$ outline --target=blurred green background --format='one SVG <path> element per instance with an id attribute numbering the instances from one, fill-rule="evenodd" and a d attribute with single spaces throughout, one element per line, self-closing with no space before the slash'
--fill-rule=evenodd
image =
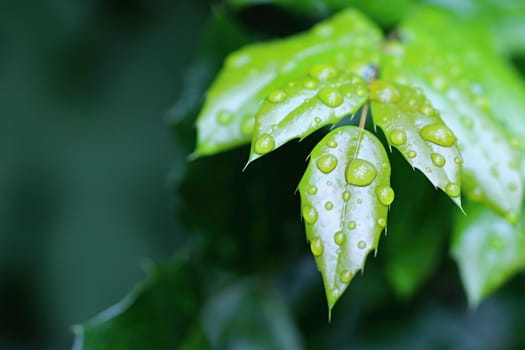
<path id="1" fill-rule="evenodd" d="M 191 125 L 203 97 L 203 92 L 220 66 L 224 55 L 247 41 L 290 34 L 310 26 L 316 19 L 264 5 L 234 13 L 218 2 L 169 0 L 3 0 L 0 5 L 0 142 L 2 146 L 0 180 L 0 349 L 69 349 L 72 342 L 71 325 L 85 321 L 117 301 L 145 276 L 141 267 L 146 258 L 164 262 L 174 252 L 188 245 L 199 252 L 200 272 L 210 276 L 209 290 L 225 279 L 237 281 L 232 288 L 219 292 L 203 308 L 221 325 L 220 305 L 237 296 L 240 301 L 262 289 L 281 301 L 271 306 L 277 315 L 289 314 L 294 326 L 290 337 L 310 349 L 508 349 L 525 347 L 525 299 L 525 278 L 518 276 L 475 311 L 468 309 L 456 269 L 439 237 L 441 251 L 435 254 L 433 274 L 413 299 L 398 298 L 391 289 L 384 271 L 384 260 L 392 246 L 368 261 L 365 276 L 357 278 L 335 309 L 332 322 L 328 324 L 321 279 L 310 256 L 299 217 L 299 197 L 293 193 L 304 168 L 304 159 L 321 134 L 279 150 L 271 157 L 258 161 L 242 174 L 247 147 L 187 164 L 186 158 L 193 148 L 194 131 Z M 426 199 L 441 205 L 443 198 L 430 194 Z M 512 59 L 523 69 L 524 59 L 518 56 Z M 394 181 L 403 187 L 402 170 Z"/>

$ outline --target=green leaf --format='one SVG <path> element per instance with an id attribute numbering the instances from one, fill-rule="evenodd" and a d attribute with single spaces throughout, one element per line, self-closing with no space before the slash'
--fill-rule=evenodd
<path id="1" fill-rule="evenodd" d="M 255 123 L 254 117 L 264 99 L 270 92 L 292 80 L 306 76 L 312 67 L 317 64 L 327 64 L 346 71 L 362 73 L 368 64 L 378 62 L 379 45 L 382 39 L 381 31 L 371 22 L 357 11 L 346 10 L 326 21 L 318 24 L 310 31 L 290 38 L 247 46 L 229 56 L 220 74 L 209 89 L 204 107 L 197 120 L 198 140 L 195 156 L 213 154 L 251 141 Z"/>
<path id="2" fill-rule="evenodd" d="M 420 90 L 397 84 L 390 84 L 377 80 L 370 83 L 371 106 L 374 123 L 380 127 L 385 134 L 388 144 L 398 149 L 411 166 L 417 168 L 429 179 L 432 184 L 445 192 L 457 205 L 461 208 L 460 189 L 460 175 L 462 159 L 456 146 L 456 138 L 452 131 L 446 126 L 439 116 L 439 112 L 435 110 Z"/>
<path id="3" fill-rule="evenodd" d="M 369 252 L 377 248 L 380 232 L 386 227 L 388 208 L 394 198 L 394 193 L 390 185 L 390 165 L 384 148 L 378 139 L 368 131 L 352 126 L 338 128 L 326 135 L 312 151 L 310 161 L 298 188 L 301 195 L 302 215 L 305 222 L 307 237 L 318 267 L 322 274 L 329 308 L 330 310 L 358 271 L 364 268 L 365 259 Z"/>
<path id="4" fill-rule="evenodd" d="M 148 270 L 148 278 L 144 283 L 138 286 L 127 296 L 123 300 L 97 315 L 85 324 L 74 327 L 75 339 L 74 350 L 99 350 L 168 349 L 175 349 L 181 347 L 187 341 L 204 343 L 198 336 L 199 331 L 193 325 L 198 308 L 198 291 L 193 280 L 194 272 L 190 269 L 185 255 L 177 255 L 165 264 L 151 266 Z"/>
<path id="5" fill-rule="evenodd" d="M 364 80 L 356 74 L 339 72 L 333 67 L 329 65 L 315 65 L 310 70 L 309 76 L 291 82 L 285 86 L 270 93 L 256 116 L 256 126 L 249 161 L 250 162 L 267 153 L 272 151 L 294 138 L 304 138 L 325 125 L 338 123 L 344 116 L 356 112 L 366 101 L 368 97 L 368 88 Z"/>
<path id="6" fill-rule="evenodd" d="M 213 349 L 239 349 L 298 350 L 303 349 L 300 335 L 292 319 L 286 306 L 272 288 L 268 288 L 269 284 L 250 279 L 238 282 L 222 290 L 211 298 L 203 307 L 201 318 L 204 330 Z"/>
<path id="7" fill-rule="evenodd" d="M 463 157 L 462 186 L 468 198 L 473 201 L 485 203 L 512 222 L 517 221 L 523 196 L 523 185 L 519 169 L 519 151 L 509 142 L 510 137 L 494 116 L 485 96 L 479 90 L 479 82 L 475 79 L 477 72 L 470 69 L 473 58 L 478 56 L 472 54 L 472 42 L 479 42 L 456 34 L 459 27 L 444 20 L 442 15 L 433 11 L 419 11 L 403 26 L 400 34 L 405 40 L 404 44 L 392 43 L 385 49 L 388 53 L 384 58 L 382 67 L 385 79 L 390 79 L 406 84 L 421 87 L 430 101 L 441 113 L 441 117 L 458 138 L 458 147 Z M 451 44 L 455 39 L 459 44 Z M 460 43 L 465 49 L 459 49 Z"/>
<path id="8" fill-rule="evenodd" d="M 468 216 L 458 215 L 453 230 L 452 255 L 459 266 L 461 277 L 471 306 L 477 306 L 481 300 L 493 292 L 515 273 L 525 268 L 525 233 L 522 221 L 517 225 L 513 225 L 481 205 L 472 205 L 467 207 Z"/>

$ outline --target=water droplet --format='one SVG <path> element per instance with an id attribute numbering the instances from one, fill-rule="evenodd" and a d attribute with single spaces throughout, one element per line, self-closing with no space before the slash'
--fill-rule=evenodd
<path id="1" fill-rule="evenodd" d="M 334 240 L 337 245 L 342 245 L 344 243 L 345 237 L 343 232 L 341 231 L 337 232 L 336 232 L 334 236 Z"/>
<path id="2" fill-rule="evenodd" d="M 470 199 L 474 201 L 481 201 L 482 197 L 483 199 L 483 194 L 480 188 L 477 187 L 473 189 L 469 194 Z"/>
<path id="3" fill-rule="evenodd" d="M 357 203 L 360 204 L 364 203 L 363 202 L 363 201 L 360 197 L 358 200 L 357 198 Z"/>
<path id="4" fill-rule="evenodd" d="M 377 220 L 377 224 L 381 227 L 385 227 L 386 225 L 386 219 L 384 218 L 378 218 Z"/>
<path id="5" fill-rule="evenodd" d="M 365 249 L 367 247 L 367 243 L 365 242 L 366 241 L 360 240 L 357 245 L 359 249 Z"/>
<path id="6" fill-rule="evenodd" d="M 354 230 L 356 228 L 356 224 L 355 221 L 349 221 L 347 225 L 347 228 L 350 230 Z"/>
<path id="7" fill-rule="evenodd" d="M 407 152 L 407 157 L 410 158 L 414 158 L 418 155 L 417 154 L 415 151 L 411 150 Z"/>
<path id="8" fill-rule="evenodd" d="M 370 84 L 370 99 L 384 103 L 397 103 L 401 100 L 401 95 L 399 91 L 393 86 L 382 81 L 376 80 Z"/>
<path id="9" fill-rule="evenodd" d="M 376 188 L 376 194 L 379 200 L 383 205 L 388 206 L 392 203 L 395 197 L 395 194 L 392 188 L 388 186 L 380 186 Z"/>
<path id="10" fill-rule="evenodd" d="M 352 275 L 350 271 L 348 270 L 344 270 L 341 274 L 340 278 L 342 283 L 349 284 L 352 278 Z"/>
<path id="11" fill-rule="evenodd" d="M 397 146 L 402 145 L 406 143 L 407 137 L 405 132 L 401 130 L 393 130 L 390 134 L 389 139 L 392 144 Z"/>
<path id="12" fill-rule="evenodd" d="M 460 194 L 460 190 L 459 186 L 455 183 L 451 182 L 452 183 L 448 183 L 445 187 L 445 192 L 451 197 L 458 197 Z"/>
<path id="13" fill-rule="evenodd" d="M 275 141 L 273 137 L 271 135 L 267 134 L 262 134 L 256 141 L 254 146 L 254 150 L 256 154 L 262 155 L 267 153 L 273 150 L 275 146 Z"/>
<path id="14" fill-rule="evenodd" d="M 445 165 L 446 161 L 446 159 L 440 154 L 436 153 L 432 153 L 431 155 L 431 159 L 435 166 L 436 165 L 438 167 L 442 167 Z"/>
<path id="15" fill-rule="evenodd" d="M 349 201 L 351 198 L 351 192 L 347 191 L 345 191 L 342 193 L 342 197 L 345 202 Z"/>
<path id="16" fill-rule="evenodd" d="M 339 145 L 338 144 L 334 139 L 332 139 L 327 142 L 327 146 L 330 148 L 335 148 Z"/>
<path id="17" fill-rule="evenodd" d="M 255 119 L 253 116 L 248 114 L 243 119 L 241 123 L 241 130 L 242 134 L 247 136 L 253 134 L 255 127 Z"/>
<path id="18" fill-rule="evenodd" d="M 317 64 L 311 68 L 309 74 L 314 78 L 319 80 L 320 81 L 325 81 L 336 78 L 337 76 L 337 71 L 333 66 L 324 64 Z"/>
<path id="19" fill-rule="evenodd" d="M 367 94 L 367 90 L 361 87 L 359 87 L 356 91 L 357 96 L 361 97 L 365 97 Z"/>
<path id="20" fill-rule="evenodd" d="M 230 124 L 233 120 L 234 119 L 234 115 L 228 111 L 224 110 L 223 110 L 219 112 L 217 116 L 217 122 L 218 120 L 219 124 L 226 125 Z"/>
<path id="21" fill-rule="evenodd" d="M 316 194 L 318 190 L 318 188 L 314 185 L 312 185 L 308 187 L 307 192 L 312 195 Z"/>
<path id="22" fill-rule="evenodd" d="M 325 174 L 327 174 L 334 170 L 337 165 L 338 161 L 336 157 L 333 155 L 329 154 L 325 154 L 318 158 L 318 159 L 316 163 L 319 170 Z"/>
<path id="23" fill-rule="evenodd" d="M 333 108 L 335 108 L 339 106 L 343 103 L 344 99 L 342 95 L 334 88 L 333 88 L 327 87 L 329 88 L 324 88 L 319 91 L 318 94 L 319 99 L 327 106 Z"/>
<path id="24" fill-rule="evenodd" d="M 306 223 L 309 224 L 313 224 L 317 221 L 318 215 L 317 211 L 313 207 L 309 205 L 305 205 L 302 210 L 303 217 Z"/>
<path id="25" fill-rule="evenodd" d="M 312 90 L 317 88 L 317 82 L 315 80 L 311 79 L 306 79 L 303 84 L 304 88 Z"/>
<path id="26" fill-rule="evenodd" d="M 448 87 L 448 84 L 446 78 L 438 75 L 438 76 L 433 77 L 432 81 L 432 85 L 437 89 L 440 91 L 444 92 Z"/>
<path id="27" fill-rule="evenodd" d="M 436 113 L 432 106 L 428 105 L 422 105 L 419 109 L 422 113 L 428 116 L 434 116 Z"/>
<path id="28" fill-rule="evenodd" d="M 287 96 L 285 92 L 281 90 L 275 90 L 269 94 L 267 98 L 267 100 L 273 103 L 279 103 L 285 101 Z"/>
<path id="29" fill-rule="evenodd" d="M 327 201 L 325 204 L 325 209 L 328 210 L 332 210 L 334 205 L 333 204 L 331 201 Z"/>
<path id="30" fill-rule="evenodd" d="M 431 173 L 432 171 L 433 170 L 429 167 L 426 167 L 425 170 L 427 173 Z"/>
<path id="31" fill-rule="evenodd" d="M 455 136 L 449 128 L 442 124 L 434 123 L 436 124 L 430 124 L 422 128 L 419 132 L 423 139 L 434 143 L 438 145 L 448 147 L 453 145 L 456 140 Z"/>
<path id="32" fill-rule="evenodd" d="M 323 251 L 324 251 L 324 247 L 323 243 L 319 237 L 316 237 L 312 239 L 310 243 L 311 252 L 312 252 L 314 256 L 318 256 L 322 255 Z"/>
<path id="33" fill-rule="evenodd" d="M 314 120 L 315 124 L 317 125 L 321 124 L 322 120 L 320 117 L 315 117 Z"/>
<path id="34" fill-rule="evenodd" d="M 463 162 L 463 160 L 459 157 L 455 157 L 454 160 L 455 163 L 458 164 L 462 164 Z"/>
<path id="35" fill-rule="evenodd" d="M 418 104 L 417 103 L 416 99 L 413 99 L 413 98 L 409 100 L 408 103 L 409 106 L 414 107 Z"/>
<path id="36" fill-rule="evenodd" d="M 370 184 L 375 178 L 377 174 L 377 171 L 373 164 L 365 160 L 361 159 L 352 159 L 347 167 L 345 174 L 346 180 L 349 184 L 357 186 L 366 186 Z"/>

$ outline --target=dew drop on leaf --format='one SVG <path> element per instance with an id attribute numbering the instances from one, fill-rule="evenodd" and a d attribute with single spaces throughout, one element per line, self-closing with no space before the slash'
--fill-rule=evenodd
<path id="1" fill-rule="evenodd" d="M 348 270 L 344 270 L 341 274 L 341 282 L 346 284 L 350 283 L 351 279 L 352 279 L 352 275 L 350 271 Z"/>
<path id="2" fill-rule="evenodd" d="M 342 193 L 342 197 L 345 202 L 348 202 L 351 198 L 351 192 L 347 191 L 345 191 Z"/>
<path id="3" fill-rule="evenodd" d="M 316 81 L 312 79 L 307 79 L 309 80 L 305 80 L 303 84 L 304 88 L 312 90 L 317 88 L 317 83 Z"/>
<path id="4" fill-rule="evenodd" d="M 349 223 L 348 221 L 347 228 L 350 230 L 354 230 L 356 228 L 356 224 L 355 221 L 350 221 Z"/>
<path id="5" fill-rule="evenodd" d="M 275 141 L 273 137 L 271 135 L 267 134 L 262 134 L 257 140 L 255 143 L 254 148 L 255 153 L 262 155 L 267 153 L 273 150 L 275 146 Z"/>
<path id="6" fill-rule="evenodd" d="M 418 155 L 417 154 L 415 151 L 411 150 L 407 152 L 407 157 L 410 158 L 414 158 Z"/>
<path id="7" fill-rule="evenodd" d="M 224 110 L 223 110 L 219 112 L 217 116 L 217 121 L 222 125 L 226 125 L 230 124 L 233 120 L 234 117 L 233 114 L 228 111 Z"/>
<path id="8" fill-rule="evenodd" d="M 451 197 L 458 197 L 460 194 L 460 190 L 459 186 L 455 183 L 451 183 L 453 182 L 449 183 L 448 183 L 445 188 L 445 192 Z"/>
<path id="9" fill-rule="evenodd" d="M 343 103 L 344 99 L 342 95 L 334 88 L 333 88 L 327 87 L 329 88 L 324 88 L 319 91 L 318 94 L 319 99 L 327 106 L 333 108 L 335 108 L 339 106 Z"/>
<path id="10" fill-rule="evenodd" d="M 456 138 L 452 131 L 445 126 L 441 124 L 430 124 L 420 129 L 420 134 L 423 139 L 431 142 L 441 146 L 448 147 L 452 146 L 456 140 Z"/>
<path id="11" fill-rule="evenodd" d="M 367 246 L 366 242 L 362 240 L 360 240 L 357 245 L 359 249 L 365 249 Z"/>
<path id="12" fill-rule="evenodd" d="M 395 196 L 394 192 L 392 188 L 388 186 L 381 186 L 376 188 L 376 194 L 379 200 L 382 204 L 387 206 L 391 204 L 394 200 Z"/>
<path id="13" fill-rule="evenodd" d="M 327 146 L 330 148 L 336 148 L 338 145 L 338 143 L 333 139 L 327 142 Z"/>
<path id="14" fill-rule="evenodd" d="M 311 240 L 310 245 L 311 250 L 314 256 L 318 256 L 322 255 L 323 251 L 324 251 L 324 247 L 323 243 L 319 237 L 316 237 Z"/>
<path id="15" fill-rule="evenodd" d="M 246 115 L 243 119 L 241 123 L 241 131 L 244 135 L 248 136 L 253 134 L 255 127 L 255 118 L 251 115 Z"/>
<path id="16" fill-rule="evenodd" d="M 320 81 L 325 81 L 333 79 L 338 76 L 337 75 L 337 71 L 333 66 L 325 64 L 317 64 L 311 68 L 309 74 L 314 78 Z"/>
<path id="17" fill-rule="evenodd" d="M 312 195 L 316 194 L 318 190 L 318 188 L 314 185 L 312 185 L 308 187 L 307 192 Z"/>
<path id="18" fill-rule="evenodd" d="M 327 201 L 325 204 L 325 209 L 328 210 L 332 210 L 334 205 L 333 204 L 331 201 Z"/>
<path id="19" fill-rule="evenodd" d="M 334 236 L 334 240 L 337 245 L 342 245 L 344 243 L 345 237 L 343 232 L 339 231 L 340 232 L 336 232 Z"/>
<path id="20" fill-rule="evenodd" d="M 377 220 L 377 224 L 381 227 L 385 227 L 386 225 L 386 219 L 384 218 L 378 218 Z"/>
<path id="21" fill-rule="evenodd" d="M 365 160 L 361 159 L 354 159 L 349 162 L 345 172 L 345 176 L 347 183 L 357 186 L 366 186 L 370 184 L 376 177 L 377 171 L 373 164 Z"/>
<path id="22" fill-rule="evenodd" d="M 391 132 L 389 136 L 390 141 L 393 145 L 398 146 L 405 144 L 407 139 L 406 133 L 404 131 L 395 129 Z"/>
<path id="23" fill-rule="evenodd" d="M 267 98 L 268 101 L 274 103 L 279 103 L 285 101 L 287 96 L 285 92 L 281 90 L 275 90 L 269 94 Z"/>
<path id="24" fill-rule="evenodd" d="M 444 166 L 446 162 L 445 158 L 441 155 L 437 153 L 432 153 L 431 155 L 431 159 L 434 165 L 435 165 L 438 167 L 442 167 Z"/>
<path id="25" fill-rule="evenodd" d="M 306 223 L 309 224 L 313 224 L 317 221 L 318 215 L 318 211 L 317 213 L 316 209 L 309 205 L 307 205 L 303 207 L 302 211 L 303 217 Z"/>
<path id="26" fill-rule="evenodd" d="M 338 161 L 336 157 L 333 155 L 329 154 L 325 154 L 318 159 L 316 164 L 317 164 L 318 169 L 324 173 L 325 174 L 327 174 L 334 170 L 337 165 Z"/>

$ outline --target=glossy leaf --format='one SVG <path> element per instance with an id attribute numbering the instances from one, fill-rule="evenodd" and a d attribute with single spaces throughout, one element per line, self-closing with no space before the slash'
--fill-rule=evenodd
<path id="1" fill-rule="evenodd" d="M 254 116 L 267 96 L 274 90 L 292 80 L 306 76 L 312 67 L 317 64 L 329 64 L 346 71 L 352 71 L 360 75 L 368 64 L 378 62 L 379 47 L 382 37 L 381 31 L 364 16 L 353 10 L 346 10 L 326 21 L 318 24 L 310 31 L 290 38 L 246 46 L 228 57 L 222 70 L 210 88 L 202 111 L 197 120 L 198 138 L 195 156 L 213 154 L 251 141 L 255 122 Z"/>
<path id="2" fill-rule="evenodd" d="M 313 150 L 307 169 L 298 187 L 301 195 L 302 214 L 306 228 L 307 238 L 319 269 L 322 273 L 328 304 L 330 310 L 358 271 L 364 268 L 365 259 L 369 252 L 377 248 L 380 232 L 386 227 L 388 207 L 394 199 L 394 193 L 390 185 L 390 165 L 385 151 L 382 145 L 374 135 L 367 131 L 353 126 L 339 127 L 326 135 Z"/>
<path id="3" fill-rule="evenodd" d="M 519 168 L 519 152 L 511 145 L 509 136 L 494 116 L 484 95 L 479 93 L 479 82 L 474 79 L 469 67 L 470 51 L 457 52 L 448 45 L 448 41 L 439 38 L 451 37 L 461 40 L 462 36 L 456 35 L 456 26 L 440 27 L 441 15 L 433 11 L 422 11 L 402 27 L 401 34 L 405 39 L 405 44 L 392 43 L 386 48 L 387 54 L 383 62 L 383 78 L 395 80 L 401 83 L 421 87 L 428 98 L 441 113 L 441 117 L 458 138 L 458 146 L 463 157 L 462 186 L 467 196 L 473 201 L 485 203 L 512 222 L 517 220 L 522 202 L 523 186 Z M 463 43 L 468 48 L 470 44 L 467 37 Z M 436 31 L 442 34 L 435 35 Z"/>
<path id="4" fill-rule="evenodd" d="M 310 70 L 309 76 L 294 81 L 270 93 L 256 116 L 256 126 L 249 161 L 253 161 L 259 157 L 274 150 L 290 140 L 296 138 L 304 138 L 325 125 L 334 124 L 347 115 L 355 112 L 364 104 L 368 97 L 368 89 L 365 81 L 356 74 L 339 72 L 331 65 L 315 65 Z"/>
<path id="5" fill-rule="evenodd" d="M 445 192 L 457 205 L 461 208 L 460 191 L 460 175 L 462 159 L 456 146 L 456 138 L 452 131 L 446 126 L 439 116 L 439 112 L 435 110 L 420 90 L 397 84 L 391 84 L 378 80 L 370 83 L 371 106 L 374 123 L 382 129 L 390 146 L 397 148 L 411 166 L 417 168 L 429 179 L 432 184 Z"/>
<path id="6" fill-rule="evenodd" d="M 186 342 L 199 343 L 202 349 L 207 349 L 206 342 L 200 335 L 199 326 L 194 324 L 198 310 L 198 291 L 195 286 L 194 275 L 188 264 L 186 255 L 177 255 L 170 261 L 162 265 L 151 266 L 148 272 L 148 279 L 142 284 L 138 286 L 126 297 L 121 301 L 102 312 L 85 324 L 74 327 L 75 337 L 74 350 L 138 349 L 172 349 L 183 347 Z"/>
<path id="7" fill-rule="evenodd" d="M 458 265 L 462 279 L 470 304 L 476 306 L 480 301 L 498 288 L 513 275 L 525 267 L 525 233 L 522 221 L 517 225 L 513 225 L 481 205 L 471 205 L 466 208 L 469 214 L 468 216 L 458 215 L 453 231 L 452 254 Z"/>

